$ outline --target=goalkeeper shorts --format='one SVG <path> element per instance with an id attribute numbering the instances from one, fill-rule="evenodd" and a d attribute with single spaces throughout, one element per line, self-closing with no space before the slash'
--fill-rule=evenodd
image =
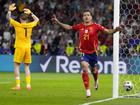
<path id="1" fill-rule="evenodd" d="M 15 48 L 14 58 L 14 62 L 18 63 L 22 63 L 22 62 L 30 64 L 32 62 L 31 57 L 31 48 L 25 47 L 19 47 Z"/>

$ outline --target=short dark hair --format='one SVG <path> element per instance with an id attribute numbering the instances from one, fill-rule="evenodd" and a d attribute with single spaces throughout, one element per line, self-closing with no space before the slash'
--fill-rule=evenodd
<path id="1" fill-rule="evenodd" d="M 29 19 L 29 15 L 25 14 L 26 13 L 22 13 L 21 12 L 20 19 L 24 20 L 28 20 Z"/>
<path id="2" fill-rule="evenodd" d="M 82 17 L 85 12 L 89 12 L 91 15 L 92 16 L 93 15 L 91 11 L 89 9 L 85 9 L 84 11 L 83 9 L 82 15 Z"/>

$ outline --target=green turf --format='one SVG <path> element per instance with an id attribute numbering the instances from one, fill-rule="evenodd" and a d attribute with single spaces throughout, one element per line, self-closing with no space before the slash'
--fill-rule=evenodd
<path id="1" fill-rule="evenodd" d="M 91 76 L 90 75 L 92 93 L 92 97 L 88 98 L 89 99 L 85 98 L 85 91 L 82 83 L 81 76 L 80 74 L 61 74 L 41 73 L 32 73 L 32 89 L 31 91 L 27 91 L 25 88 L 25 78 L 23 72 L 21 75 L 22 90 L 20 91 L 13 91 L 10 89 L 13 85 L 14 87 L 14 74 L 12 73 L 0 73 L 0 105 L 78 105 L 84 103 L 91 102 L 103 99 L 110 98 L 111 98 L 112 94 L 112 76 L 110 75 L 100 75 L 100 81 L 99 79 L 100 85 L 100 87 L 98 91 L 95 91 L 93 87 L 93 81 Z M 110 101 L 94 104 L 97 105 L 140 105 L 140 99 L 118 99 Z"/>

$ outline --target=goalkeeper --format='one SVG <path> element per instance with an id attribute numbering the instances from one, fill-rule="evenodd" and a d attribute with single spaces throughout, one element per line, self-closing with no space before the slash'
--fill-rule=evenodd
<path id="1" fill-rule="evenodd" d="M 20 65 L 23 61 L 24 62 L 26 78 L 26 86 L 27 90 L 31 90 L 31 86 L 30 81 L 31 81 L 30 72 L 29 66 L 32 61 L 31 58 L 31 42 L 32 28 L 36 26 L 39 21 L 38 17 L 37 17 L 28 9 L 23 9 L 23 13 L 20 16 L 20 22 L 19 22 L 15 20 L 11 17 L 11 12 L 15 10 L 16 8 L 15 4 L 11 4 L 9 7 L 8 16 L 10 23 L 15 29 L 15 32 L 16 34 L 14 48 L 15 46 L 14 59 L 14 69 L 16 84 L 16 86 L 11 89 L 15 90 L 19 90 L 21 89 L 20 84 Z M 29 18 L 30 14 L 32 16 L 33 20 L 32 22 L 29 22 Z"/>

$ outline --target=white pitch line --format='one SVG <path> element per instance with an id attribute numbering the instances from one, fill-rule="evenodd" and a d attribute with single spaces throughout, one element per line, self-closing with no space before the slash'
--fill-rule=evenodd
<path id="1" fill-rule="evenodd" d="M 123 96 L 119 96 L 119 98 L 140 98 L 140 93 L 136 93 L 136 94 L 125 95 Z"/>
<path id="2" fill-rule="evenodd" d="M 106 99 L 100 100 L 91 102 L 80 104 L 81 105 L 89 105 L 97 103 L 99 103 L 112 100 L 116 99 L 118 98 L 108 98 Z"/>
<path id="3" fill-rule="evenodd" d="M 0 82 L 0 84 L 8 84 L 13 82 Z"/>

